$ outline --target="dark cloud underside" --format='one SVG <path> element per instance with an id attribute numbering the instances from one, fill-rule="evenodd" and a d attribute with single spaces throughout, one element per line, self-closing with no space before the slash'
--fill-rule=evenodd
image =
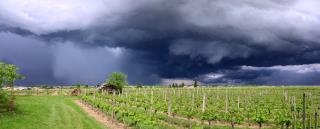
<path id="1" fill-rule="evenodd" d="M 108 1 L 96 0 L 89 3 L 83 0 L 78 1 L 68 0 L 60 3 L 48 0 L 36 4 L 31 0 L 24 5 L 10 1 L 0 2 L 3 7 L 0 11 L 0 29 L 4 32 L 9 32 L 36 40 L 45 48 L 39 48 L 40 53 L 46 57 L 37 66 L 45 66 L 43 72 L 38 74 L 49 76 L 45 80 L 52 80 L 59 83 L 94 83 L 101 82 L 111 71 L 121 71 L 129 74 L 130 83 L 143 82 L 149 84 L 156 84 L 163 78 L 199 78 L 209 73 L 224 74 L 223 78 L 217 83 L 227 83 L 231 80 L 241 83 L 270 84 L 278 84 L 285 83 L 282 78 L 293 84 L 317 84 L 317 81 L 313 81 L 318 74 L 310 71 L 309 80 L 294 79 L 302 75 L 292 72 L 281 72 L 274 70 L 259 69 L 254 71 L 244 69 L 240 66 L 269 67 L 277 65 L 294 65 L 315 64 L 320 62 L 320 29 L 320 12 L 318 8 L 320 4 L 317 0 L 280 0 L 276 1 L 272 0 L 251 1 L 245 0 L 236 1 L 214 0 L 210 1 L 204 0 L 173 0 L 169 2 L 162 0 L 143 0 L 139 1 L 125 0 L 114 0 Z M 8 61 L 17 60 L 22 63 L 27 62 L 15 57 L 6 57 L 12 53 L 7 52 L 3 54 L 2 60 Z M 21 44 L 0 44 L 7 46 L 20 48 Z M 25 51 L 37 49 L 29 46 Z M 45 49 L 50 49 L 50 52 L 40 52 Z M 27 73 L 33 73 L 37 69 Z M 21 64 L 22 69 L 26 66 Z M 30 58 L 31 61 L 37 58 Z"/>

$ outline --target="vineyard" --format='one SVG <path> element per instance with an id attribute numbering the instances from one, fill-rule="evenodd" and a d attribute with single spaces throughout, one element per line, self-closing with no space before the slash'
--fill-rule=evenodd
<path id="1" fill-rule="evenodd" d="M 100 93 L 93 89 L 89 90 L 85 89 L 85 93 L 81 96 L 82 102 L 92 106 L 92 108 L 98 109 L 110 116 L 116 121 L 124 123 L 128 126 L 147 129 L 152 128 L 242 128 L 311 128 L 315 129 L 318 128 L 318 114 L 320 103 L 320 88 L 316 87 L 225 87 L 203 88 L 161 88 L 151 87 L 149 88 L 125 88 L 121 94 L 104 92 Z"/>

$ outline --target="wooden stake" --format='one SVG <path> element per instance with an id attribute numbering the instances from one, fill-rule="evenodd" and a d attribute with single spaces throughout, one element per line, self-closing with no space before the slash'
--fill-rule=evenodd
<path id="1" fill-rule="evenodd" d="M 226 112 L 228 112 L 228 95 L 226 95 L 226 102 L 225 100 L 226 104 L 225 107 L 226 105 L 225 109 L 226 107 Z"/>
<path id="2" fill-rule="evenodd" d="M 294 129 L 296 129 L 296 112 L 294 110 L 293 115 L 293 126 L 292 124 L 293 128 Z"/>
<path id="3" fill-rule="evenodd" d="M 206 104 L 206 94 L 204 94 L 203 97 L 202 112 L 205 112 Z"/>
<path id="4" fill-rule="evenodd" d="M 313 116 L 312 118 L 312 113 L 310 113 L 309 118 L 309 128 L 311 129 L 312 127 L 312 120 Z M 310 91 L 309 95 L 310 107 L 312 107 L 313 106 L 312 95 Z"/>
<path id="5" fill-rule="evenodd" d="M 93 95 L 94 93 L 94 98 L 93 99 L 97 98 L 96 97 L 96 90 L 95 89 Z"/>
<path id="6" fill-rule="evenodd" d="M 312 112 L 309 116 L 308 128 L 311 129 L 312 127 L 312 123 L 311 125 L 312 121 Z"/>
<path id="7" fill-rule="evenodd" d="M 167 92 L 168 94 L 167 90 L 164 95 L 164 99 L 166 103 L 167 101 Z"/>
<path id="8" fill-rule="evenodd" d="M 313 128 L 318 129 L 318 112 L 316 110 L 315 115 L 315 127 Z"/>
<path id="9" fill-rule="evenodd" d="M 168 115 L 171 116 L 172 116 L 172 103 L 171 96 L 169 96 L 168 107 Z"/>
<path id="10" fill-rule="evenodd" d="M 240 97 L 238 95 L 238 112 L 240 112 Z"/>
<path id="11" fill-rule="evenodd" d="M 154 92 L 152 90 L 151 95 L 151 105 L 153 105 L 154 101 Z"/>
<path id="12" fill-rule="evenodd" d="M 294 111 L 296 111 L 296 99 L 295 95 L 293 99 Z"/>
<path id="13" fill-rule="evenodd" d="M 194 107 L 195 103 L 194 105 L 195 97 L 194 92 L 192 95 L 192 110 L 194 110 Z"/>
<path id="14" fill-rule="evenodd" d="M 112 124 L 114 122 L 115 116 L 115 110 L 114 112 L 115 104 L 115 96 L 116 92 L 114 91 L 113 90 L 112 103 Z"/>
<path id="15" fill-rule="evenodd" d="M 199 92 L 198 88 L 196 88 L 196 94 L 198 97 Z"/>
<path id="16" fill-rule="evenodd" d="M 291 100 L 293 102 L 291 102 L 293 109 L 292 113 L 293 115 L 293 121 L 292 128 L 295 129 L 296 129 L 296 109 L 295 105 L 296 107 L 295 102 L 295 97 L 293 96 Z"/>
<path id="17" fill-rule="evenodd" d="M 165 95 L 165 91 L 163 89 L 162 93 L 163 91 L 163 100 L 166 101 Z"/>
<path id="18" fill-rule="evenodd" d="M 307 94 L 303 93 L 303 115 L 302 118 L 303 116 L 302 120 L 303 124 L 303 129 L 306 129 L 306 95 Z"/>
<path id="19" fill-rule="evenodd" d="M 286 91 L 284 91 L 284 96 L 286 102 L 288 99 L 288 95 Z"/>

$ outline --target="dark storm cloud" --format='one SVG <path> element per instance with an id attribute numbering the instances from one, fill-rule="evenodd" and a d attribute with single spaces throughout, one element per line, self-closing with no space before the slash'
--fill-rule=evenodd
<path id="1" fill-rule="evenodd" d="M 38 3 L 32 0 L 21 5 L 15 1 L 5 1 L 1 2 L 0 24 L 7 27 L 4 30 L 23 35 L 32 35 L 49 44 L 59 42 L 77 44 L 83 53 L 89 49 L 114 48 L 122 48 L 128 56 L 121 63 L 123 67 L 119 68 L 131 75 L 137 75 L 131 80 L 158 80 L 160 78 L 192 78 L 208 73 L 222 71 L 243 71 L 238 66 L 257 66 L 270 67 L 276 65 L 296 65 L 316 63 L 320 63 L 320 28 L 320 12 L 319 8 L 320 4 L 317 0 L 266 0 L 256 1 L 244 0 L 236 1 L 214 0 L 173 0 L 169 2 L 164 0 L 144 0 L 138 1 L 126 0 L 108 1 L 98 0 L 91 2 L 81 0 L 76 2 L 72 0 L 64 1 L 59 3 L 49 0 Z M 252 77 L 241 76 L 237 80 L 241 83 L 261 75 L 251 73 Z M 84 57 L 78 66 L 87 65 Z M 97 52 L 89 57 L 97 56 L 104 53 Z M 267 72 L 261 71 L 260 74 L 272 75 Z M 65 74 L 64 78 L 71 78 L 71 75 Z M 94 64 L 98 64 L 99 60 L 93 60 Z M 158 81 L 150 81 L 147 83 L 153 83 Z M 69 66 L 67 63 L 60 66 Z M 146 79 L 145 76 L 153 78 Z M 65 53 L 69 52 L 66 48 Z M 72 78 L 76 80 L 80 78 Z"/>
<path id="2" fill-rule="evenodd" d="M 51 68 L 53 64 L 52 59 L 51 61 L 52 55 L 52 50 L 47 46 L 43 42 L 23 37 L 15 34 L 9 33 L 0 33 L 0 37 L 1 41 L 0 46 L 0 60 L 5 62 L 14 64 L 21 67 L 20 72 L 28 78 L 17 83 L 20 84 L 50 84 L 62 82 L 62 80 L 55 79 L 53 76 L 53 72 Z"/>
<path id="3" fill-rule="evenodd" d="M 148 70 L 147 65 L 142 71 L 140 66 L 135 69 L 129 69 L 127 65 L 124 64 L 128 62 L 127 58 L 129 58 L 128 52 L 120 48 L 97 47 L 84 49 L 70 42 L 50 44 L 50 45 L 34 37 L 23 37 L 19 35 L 7 32 L 2 32 L 0 35 L 1 42 L 0 47 L 0 61 L 14 64 L 21 68 L 20 72 L 27 78 L 24 80 L 18 81 L 18 85 L 48 84 L 53 85 L 87 84 L 94 85 L 104 82 L 108 75 L 113 72 L 116 71 L 128 72 L 130 80 L 135 80 L 148 81 L 138 77 L 140 76 L 146 76 L 144 70 Z M 153 83 L 158 79 L 155 75 L 145 79 L 153 78 Z"/>
<path id="4" fill-rule="evenodd" d="M 320 74 L 320 64 L 309 64 L 307 65 L 297 65 L 283 66 L 261 67 L 243 66 L 236 70 L 220 71 L 216 73 L 212 73 L 204 75 L 199 77 L 199 80 L 211 84 L 237 84 L 237 83 L 241 84 L 264 85 L 316 85 L 320 83 L 320 81 L 318 78 Z"/>

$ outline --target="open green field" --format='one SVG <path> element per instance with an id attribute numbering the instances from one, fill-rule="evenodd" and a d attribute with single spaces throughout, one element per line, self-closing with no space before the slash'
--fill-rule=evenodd
<path id="1" fill-rule="evenodd" d="M 75 97 L 51 96 L 17 96 L 16 100 L 17 110 L 15 113 L 10 113 L 0 114 L 0 129 L 104 129 L 103 125 L 99 123 L 92 118 L 87 115 L 79 106 L 74 103 Z"/>

